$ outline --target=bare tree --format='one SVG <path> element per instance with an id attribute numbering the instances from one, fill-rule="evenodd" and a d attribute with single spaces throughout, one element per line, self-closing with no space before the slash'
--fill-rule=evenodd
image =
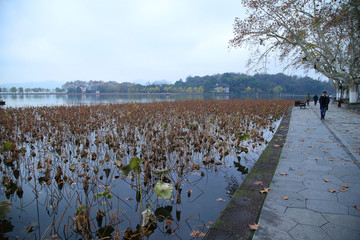
<path id="1" fill-rule="evenodd" d="M 314 69 L 330 79 L 336 89 L 340 86 L 350 89 L 350 102 L 356 102 L 358 95 L 358 87 L 360 80 L 360 0 L 245 0 L 241 0 L 247 11 L 248 17 L 244 19 L 236 18 L 234 25 L 234 38 L 229 42 L 232 47 L 240 47 L 247 44 L 256 49 L 248 64 L 253 67 L 266 59 L 271 54 L 277 54 L 281 61 L 288 63 L 286 67 Z"/>

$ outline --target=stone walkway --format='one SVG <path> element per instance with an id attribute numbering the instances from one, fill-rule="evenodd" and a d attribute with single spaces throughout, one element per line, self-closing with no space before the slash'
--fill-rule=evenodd
<path id="1" fill-rule="evenodd" d="M 267 195 L 262 209 L 259 222 L 260 226 L 253 238 L 257 240 L 270 239 L 342 239 L 351 240 L 360 239 L 360 115 L 350 110 L 339 108 L 334 104 L 330 104 L 325 120 L 321 122 L 319 106 L 311 106 L 304 109 L 294 108 L 292 113 L 287 138 L 280 159 L 279 164 L 270 185 L 271 189 Z"/>

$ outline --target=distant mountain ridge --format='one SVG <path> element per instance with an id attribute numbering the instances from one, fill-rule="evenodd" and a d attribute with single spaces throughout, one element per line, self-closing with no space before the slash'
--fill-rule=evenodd
<path id="1" fill-rule="evenodd" d="M 0 88 L 7 88 L 7 92 L 13 87 L 18 88 L 22 87 L 24 91 L 27 88 L 31 89 L 38 88 L 54 90 L 57 92 L 78 93 L 187 93 L 191 94 L 214 93 L 224 93 L 237 94 L 242 93 L 289 94 L 309 94 L 320 93 L 325 90 L 331 93 L 335 92 L 329 81 L 320 81 L 307 77 L 289 76 L 282 73 L 274 74 L 256 74 L 252 76 L 246 74 L 230 72 L 226 73 L 202 76 L 188 76 L 183 82 L 182 78 L 174 83 L 167 83 L 164 81 L 160 81 L 145 85 L 128 82 L 124 82 L 95 80 L 86 81 L 80 80 L 70 81 L 65 83 L 54 81 L 33 82 L 25 83 L 12 83 L 0 84 Z"/>

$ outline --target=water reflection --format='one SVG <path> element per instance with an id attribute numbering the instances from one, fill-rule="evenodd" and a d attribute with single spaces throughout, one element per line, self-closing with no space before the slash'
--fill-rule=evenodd
<path id="1" fill-rule="evenodd" d="M 70 105 L 80 105 L 103 104 L 109 104 L 135 102 L 140 103 L 148 102 L 171 101 L 196 100 L 208 100 L 212 99 L 216 100 L 235 99 L 296 99 L 303 98 L 303 96 L 295 96 L 293 95 L 289 96 L 269 95 L 249 94 L 227 95 L 206 94 L 198 95 L 165 94 L 103 94 L 99 95 L 93 94 L 88 94 L 70 95 L 62 94 L 52 95 L 48 94 L 28 95 L 0 95 L 0 99 L 6 100 L 6 107 L 43 106 Z"/>

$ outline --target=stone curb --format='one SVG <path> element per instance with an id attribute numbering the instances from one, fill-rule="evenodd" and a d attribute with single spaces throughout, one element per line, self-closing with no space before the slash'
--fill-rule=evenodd
<path id="1" fill-rule="evenodd" d="M 257 222 L 267 193 L 263 194 L 259 192 L 270 185 L 277 166 L 288 131 L 292 109 L 294 107 L 289 107 L 284 115 L 278 128 L 272 139 L 255 164 L 247 176 L 228 203 L 206 235 L 203 239 L 208 240 L 215 240 L 224 239 L 228 240 L 235 239 L 251 239 L 255 231 L 250 229 L 249 224 L 253 224 Z"/>

